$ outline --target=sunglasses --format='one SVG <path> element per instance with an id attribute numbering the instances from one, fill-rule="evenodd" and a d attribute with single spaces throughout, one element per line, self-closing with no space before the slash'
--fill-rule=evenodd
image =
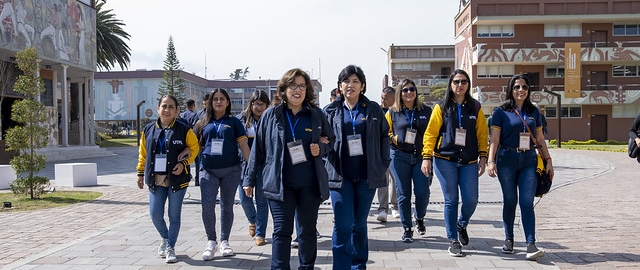
<path id="1" fill-rule="evenodd" d="M 525 91 L 528 91 L 529 90 L 529 86 L 527 85 L 514 85 L 513 88 L 513 90 L 517 91 L 521 89 Z"/>
<path id="2" fill-rule="evenodd" d="M 412 86 L 408 88 L 404 88 L 401 90 L 403 93 L 414 92 L 416 91 L 416 88 Z"/>
<path id="3" fill-rule="evenodd" d="M 459 84 L 463 85 L 467 85 L 468 81 L 469 80 L 462 79 L 464 80 L 454 80 L 451 82 L 455 85 L 459 85 Z"/>

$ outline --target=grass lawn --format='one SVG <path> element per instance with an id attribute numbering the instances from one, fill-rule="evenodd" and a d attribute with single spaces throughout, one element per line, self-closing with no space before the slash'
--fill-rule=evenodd
<path id="1" fill-rule="evenodd" d="M 627 147 L 629 146 L 625 145 L 570 145 L 562 144 L 561 148 L 564 149 L 586 150 L 598 151 L 619 152 L 626 152 L 628 151 Z M 549 147 L 551 149 L 557 149 L 557 145 L 553 144 L 550 144 Z"/>
<path id="2" fill-rule="evenodd" d="M 100 147 L 114 147 L 133 146 L 137 146 L 137 137 L 133 136 L 134 137 L 114 138 L 102 138 Z"/>
<path id="3" fill-rule="evenodd" d="M 0 213 L 14 211 L 27 211 L 45 209 L 69 205 L 82 202 L 94 200 L 103 194 L 100 192 L 70 191 L 54 191 L 56 192 L 42 194 L 40 199 L 35 199 L 31 200 L 29 196 L 21 195 L 16 195 L 11 192 L 6 192 L 0 193 L 0 202 L 11 202 L 12 206 L 12 209 L 1 208 Z"/>

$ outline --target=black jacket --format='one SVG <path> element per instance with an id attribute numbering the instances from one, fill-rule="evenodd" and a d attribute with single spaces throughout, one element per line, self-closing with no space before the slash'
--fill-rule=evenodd
<path id="1" fill-rule="evenodd" d="M 381 108 L 376 102 L 371 101 L 362 94 L 360 97 L 366 110 L 366 135 L 365 141 L 367 165 L 367 178 L 369 188 L 375 188 L 384 187 L 388 185 L 385 175 L 390 163 L 390 140 L 388 135 L 389 127 Z M 339 96 L 336 100 L 324 108 L 324 112 L 335 133 L 335 143 L 332 149 L 325 158 L 325 165 L 329 178 L 329 187 L 333 189 L 342 188 L 343 172 L 341 166 L 342 150 L 342 143 L 343 110 L 344 96 Z"/>
<path id="2" fill-rule="evenodd" d="M 286 151 L 286 146 L 284 128 L 286 127 L 284 103 L 273 107 L 268 108 L 263 114 L 256 128 L 256 134 L 251 151 L 250 157 L 246 167 L 245 174 L 242 186 L 248 186 L 255 187 L 256 172 L 262 167 L 263 191 L 266 198 L 282 201 L 284 200 L 282 175 L 284 160 L 284 151 Z M 312 142 L 318 142 L 321 136 L 326 136 L 329 140 L 329 144 L 325 144 L 319 143 L 320 149 L 320 155 L 312 160 L 315 166 L 316 172 L 315 176 L 318 181 L 321 199 L 323 201 L 329 198 L 329 189 L 327 179 L 327 174 L 321 157 L 328 153 L 335 139 L 334 135 L 329 124 L 326 120 L 321 110 L 304 103 L 302 109 L 311 111 L 312 137 Z"/>

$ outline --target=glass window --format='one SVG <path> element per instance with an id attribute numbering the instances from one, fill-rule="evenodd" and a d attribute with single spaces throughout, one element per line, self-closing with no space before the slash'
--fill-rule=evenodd
<path id="1" fill-rule="evenodd" d="M 636 36 L 640 35 L 640 25 L 637 23 L 627 23 L 625 24 L 614 24 L 613 27 L 613 35 L 616 36 Z"/>
<path id="2" fill-rule="evenodd" d="M 481 25 L 477 27 L 477 36 L 481 38 L 485 38 L 489 37 L 496 38 L 509 37 L 513 37 L 514 35 L 514 26 L 512 25 Z"/>
<path id="3" fill-rule="evenodd" d="M 640 75 L 638 72 L 639 68 L 638 65 L 614 65 L 613 67 L 612 76 L 615 77 L 639 77 Z"/>
<path id="4" fill-rule="evenodd" d="M 582 116 L 581 106 L 564 106 L 562 107 L 561 108 L 561 112 L 562 118 L 581 118 Z M 545 109 L 545 116 L 548 118 L 557 118 L 556 110 L 556 106 L 546 106 Z"/>
<path id="5" fill-rule="evenodd" d="M 545 78 L 563 78 L 564 76 L 564 66 L 556 65 L 552 66 L 545 66 Z"/>
<path id="6" fill-rule="evenodd" d="M 544 33 L 544 37 L 578 37 L 582 36 L 582 31 L 581 24 L 545 24 Z"/>

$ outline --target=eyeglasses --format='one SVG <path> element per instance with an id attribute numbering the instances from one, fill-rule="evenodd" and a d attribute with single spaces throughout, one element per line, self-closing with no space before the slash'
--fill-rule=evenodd
<path id="1" fill-rule="evenodd" d="M 408 88 L 404 88 L 401 90 L 403 93 L 414 92 L 416 91 L 416 88 L 412 86 Z"/>
<path id="2" fill-rule="evenodd" d="M 294 83 L 293 83 L 288 86 L 291 90 L 295 90 L 299 89 L 301 90 L 305 90 L 307 89 L 307 85 L 305 84 L 300 84 L 298 85 Z"/>
<path id="3" fill-rule="evenodd" d="M 345 80 L 340 83 L 347 85 L 349 84 L 356 85 L 362 83 L 358 80 L 354 80 L 352 81 L 346 80 Z"/>
<path id="4" fill-rule="evenodd" d="M 529 86 L 527 85 L 514 85 L 513 88 L 514 91 L 517 91 L 521 89 L 524 91 L 528 91 L 529 90 Z"/>
<path id="5" fill-rule="evenodd" d="M 470 81 L 464 79 L 462 80 L 454 80 L 451 82 L 455 85 L 468 85 L 466 84 Z"/>
<path id="6" fill-rule="evenodd" d="M 252 106 L 257 107 L 265 107 L 266 105 L 266 103 L 253 102 L 252 105 Z"/>

